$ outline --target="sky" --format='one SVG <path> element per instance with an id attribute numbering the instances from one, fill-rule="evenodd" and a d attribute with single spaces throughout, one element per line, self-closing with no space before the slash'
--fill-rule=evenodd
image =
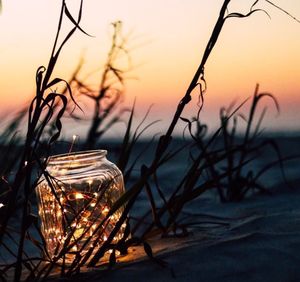
<path id="1" fill-rule="evenodd" d="M 110 45 L 111 23 L 120 19 L 123 23 L 124 34 L 130 34 L 128 44 L 133 68 L 128 75 L 124 105 L 131 105 L 136 97 L 137 103 L 136 121 L 140 120 L 149 106 L 153 104 L 149 120 L 162 119 L 155 130 L 164 131 L 173 114 L 180 99 L 184 94 L 198 66 L 222 4 L 223 0 L 109 0 L 85 0 L 81 25 L 93 37 L 89 37 L 79 32 L 65 46 L 54 74 L 67 80 L 83 54 L 84 60 L 82 77 L 102 67 Z M 279 102 L 281 111 L 279 116 L 270 102 L 261 106 L 268 106 L 268 113 L 264 124 L 267 129 L 273 131 L 299 130 L 300 110 L 300 24 L 265 1 L 261 0 L 258 7 L 266 10 L 269 16 L 262 12 L 257 13 L 246 19 L 231 19 L 226 22 L 218 41 L 205 67 L 205 73 L 208 86 L 204 107 L 201 117 L 212 129 L 218 126 L 219 109 L 235 101 L 239 103 L 253 94 L 256 84 L 259 83 L 261 92 L 269 92 L 275 95 Z M 0 17 L 0 115 L 8 116 L 32 99 L 35 89 L 35 71 L 41 65 L 47 65 L 56 31 L 61 0 L 3 0 L 3 8 Z M 274 0 L 273 2 L 300 19 L 300 0 Z M 254 1 L 244 0 L 233 0 L 228 11 L 246 13 Z M 182 115 L 189 118 L 197 113 L 197 97 L 196 92 L 192 101 Z M 71 11 L 76 12 L 79 1 L 67 1 Z M 97 85 L 99 76 L 96 72 L 89 80 L 90 85 Z M 75 127 L 69 126 L 65 131 L 69 134 L 78 134 Z M 247 114 L 247 106 L 243 111 Z"/>

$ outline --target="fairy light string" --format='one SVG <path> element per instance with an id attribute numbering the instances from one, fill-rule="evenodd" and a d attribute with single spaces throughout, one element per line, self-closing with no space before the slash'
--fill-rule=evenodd
<path id="1" fill-rule="evenodd" d="M 37 191 L 39 202 L 39 213 L 42 225 L 42 232 L 47 245 L 47 250 L 51 258 L 57 256 L 64 248 L 69 248 L 66 258 L 70 260 L 74 259 L 77 252 L 81 252 L 81 255 L 87 252 L 88 248 L 97 246 L 106 241 L 110 233 L 121 216 L 123 209 L 119 209 L 104 222 L 105 219 L 114 203 L 124 192 L 124 187 L 122 175 L 116 166 L 108 161 L 105 157 L 106 151 L 88 151 L 81 153 L 70 153 L 63 155 L 50 158 L 47 168 L 51 181 L 42 180 L 39 185 Z M 121 239 L 124 232 L 125 224 L 117 234 L 113 240 L 116 242 Z"/>

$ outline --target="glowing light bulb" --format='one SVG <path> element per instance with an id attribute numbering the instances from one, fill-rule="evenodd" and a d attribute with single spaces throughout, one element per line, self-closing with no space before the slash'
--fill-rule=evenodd
<path id="1" fill-rule="evenodd" d="M 4 207 L 4 204 L 2 203 L 0 203 L 0 208 Z"/>
<path id="2" fill-rule="evenodd" d="M 85 231 L 84 228 L 77 228 L 73 234 L 74 238 L 76 239 L 80 238 Z"/>
<path id="3" fill-rule="evenodd" d="M 76 192 L 75 195 L 75 199 L 84 199 L 84 195 L 82 193 Z"/>
<path id="4" fill-rule="evenodd" d="M 102 211 L 104 213 L 102 214 L 107 214 L 109 212 L 109 208 L 106 206 L 105 206 Z"/>

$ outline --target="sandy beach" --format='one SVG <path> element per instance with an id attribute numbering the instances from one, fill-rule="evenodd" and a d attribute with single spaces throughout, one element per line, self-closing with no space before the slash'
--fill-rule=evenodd
<path id="1" fill-rule="evenodd" d="M 224 282 L 249 281 L 295 282 L 300 280 L 300 196 L 300 190 L 279 190 L 285 184 L 281 184 L 275 187 L 273 196 L 265 195 L 258 195 L 239 203 L 218 204 L 207 201 L 205 205 L 199 206 L 199 213 L 193 215 L 187 212 L 182 222 L 188 225 L 189 235 L 183 238 L 172 238 L 154 239 L 149 241 L 156 258 L 164 262 L 164 266 L 150 260 L 145 254 L 142 247 L 134 247 L 129 250 L 129 255 L 119 259 L 118 263 L 113 270 L 94 270 L 79 274 L 69 281 L 173 281 L 220 281 Z M 294 184 L 300 184 L 300 181 L 294 181 Z M 58 281 L 68 281 L 68 279 L 61 279 Z"/>

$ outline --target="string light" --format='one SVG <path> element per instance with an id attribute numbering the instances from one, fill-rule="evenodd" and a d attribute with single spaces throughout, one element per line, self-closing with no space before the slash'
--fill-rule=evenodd
<path id="1" fill-rule="evenodd" d="M 50 175 L 54 174 L 55 178 L 59 181 L 54 181 L 53 187 L 50 187 L 48 182 L 44 179 L 39 185 L 37 191 L 39 202 L 39 213 L 42 223 L 42 230 L 47 246 L 48 252 L 51 256 L 55 256 L 64 247 L 64 243 L 72 244 L 71 252 L 67 256 L 67 260 L 75 258 L 73 254 L 80 251 L 85 253 L 91 245 L 95 246 L 107 241 L 109 235 L 120 218 L 123 210 L 121 206 L 106 222 L 105 219 L 113 205 L 124 192 L 123 179 L 120 171 L 100 153 L 104 151 L 91 151 L 91 152 L 68 154 L 49 158 L 47 169 Z M 124 223 L 113 239 L 113 244 L 122 238 L 125 228 Z M 82 249 L 84 244 L 88 239 L 90 244 L 86 245 L 86 249 Z M 104 163 L 105 171 L 101 170 Z M 66 242 L 66 238 L 71 239 Z"/>
<path id="2" fill-rule="evenodd" d="M 104 215 L 105 213 L 105 215 L 109 212 L 109 208 L 106 206 L 105 206 L 102 211 Z"/>
<path id="3" fill-rule="evenodd" d="M 75 199 L 84 199 L 84 195 L 82 193 L 76 192 L 75 195 Z"/>

